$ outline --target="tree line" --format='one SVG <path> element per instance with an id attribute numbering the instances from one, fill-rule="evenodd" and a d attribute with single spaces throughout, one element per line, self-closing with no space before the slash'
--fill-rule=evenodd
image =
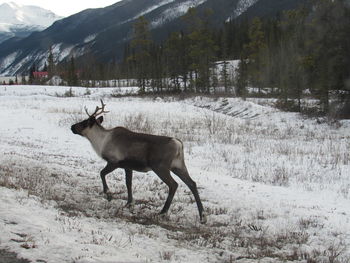
<path id="1" fill-rule="evenodd" d="M 273 88 L 280 99 L 280 106 L 298 111 L 302 110 L 302 98 L 307 95 L 319 99 L 322 112 L 327 113 L 331 111 L 330 105 L 333 100 L 338 103 L 346 102 L 349 108 L 350 74 L 350 40 L 349 36 L 350 30 L 350 7 L 348 1 L 338 0 L 317 0 L 297 9 L 284 12 L 279 19 L 255 19 L 250 23 L 248 31 L 248 42 L 243 46 L 238 79 L 243 82 L 242 87 L 250 85 L 260 89 L 267 87 Z"/>

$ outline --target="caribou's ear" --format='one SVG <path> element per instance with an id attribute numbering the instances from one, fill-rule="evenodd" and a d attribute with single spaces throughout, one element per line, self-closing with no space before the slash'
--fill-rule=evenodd
<path id="1" fill-rule="evenodd" d="M 101 124 L 103 121 L 103 116 L 102 116 L 100 117 L 95 121 L 99 124 Z"/>

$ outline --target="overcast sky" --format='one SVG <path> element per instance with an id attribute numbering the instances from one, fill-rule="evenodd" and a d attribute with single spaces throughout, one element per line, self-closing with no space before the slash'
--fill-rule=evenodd
<path id="1" fill-rule="evenodd" d="M 59 15 L 64 16 L 68 16 L 88 8 L 93 8 L 104 7 L 112 4 L 121 0 L 80 0 L 82 1 L 74 0 L 14 0 L 2 1 L 0 0 L 0 4 L 7 2 L 14 2 L 18 4 L 25 5 L 33 5 L 45 8 L 50 10 Z"/>

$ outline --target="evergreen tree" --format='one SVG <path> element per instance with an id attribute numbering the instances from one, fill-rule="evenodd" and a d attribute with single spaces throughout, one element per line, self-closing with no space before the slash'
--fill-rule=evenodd
<path id="1" fill-rule="evenodd" d="M 163 54 L 163 50 L 164 48 L 160 45 L 153 45 L 151 46 L 150 55 L 151 58 L 150 63 L 150 68 L 151 86 L 154 92 L 160 93 L 164 91 L 166 85 L 164 80 L 166 76 L 165 70 L 166 70 L 164 66 L 165 62 L 163 60 L 164 56 Z"/>
<path id="2" fill-rule="evenodd" d="M 223 59 L 222 66 L 220 74 L 223 86 L 224 86 L 225 93 L 230 93 L 231 91 L 230 83 L 229 78 L 228 68 L 227 55 L 227 47 L 226 32 L 224 31 L 221 36 L 221 55 Z"/>
<path id="3" fill-rule="evenodd" d="M 21 84 L 24 85 L 26 84 L 26 79 L 24 71 L 21 76 Z"/>
<path id="4" fill-rule="evenodd" d="M 248 81 L 248 77 L 247 60 L 243 57 L 241 57 L 238 66 L 236 70 L 235 85 L 236 91 L 236 95 L 241 97 L 244 98 L 246 97 L 247 91 Z"/>
<path id="5" fill-rule="evenodd" d="M 133 65 L 134 64 L 136 68 L 136 72 L 138 83 L 140 89 L 140 93 L 144 93 L 146 88 L 149 77 L 149 69 L 150 63 L 149 65 L 150 57 L 150 49 L 152 41 L 151 40 L 149 29 L 148 30 L 149 23 L 142 15 L 135 23 L 133 27 L 133 38 L 131 42 L 131 47 L 134 53 L 129 57 L 129 61 L 131 60 Z"/>
<path id="6" fill-rule="evenodd" d="M 50 47 L 49 52 L 48 61 L 47 61 L 48 63 L 47 70 L 49 78 L 50 79 L 56 74 L 55 69 L 54 57 L 53 56 L 52 47 Z"/>
<path id="7" fill-rule="evenodd" d="M 35 62 L 31 67 L 29 71 L 29 84 L 34 84 L 35 78 L 34 79 L 34 74 L 33 74 L 36 70 Z"/>
<path id="8" fill-rule="evenodd" d="M 195 9 L 190 9 L 186 17 L 187 20 L 192 22 L 189 27 L 192 30 L 188 36 L 190 45 L 189 46 L 189 55 L 192 62 L 190 68 L 194 71 L 196 76 L 195 81 L 195 91 L 199 91 L 207 93 L 210 93 L 210 68 L 212 67 L 215 60 L 215 55 L 217 48 L 214 41 L 213 32 L 209 26 L 209 19 L 212 12 L 210 9 L 206 10 L 204 18 L 200 18 L 196 13 Z"/>
<path id="9" fill-rule="evenodd" d="M 329 94 L 331 90 L 342 90 L 346 79 L 349 75 L 349 27 L 350 23 L 349 14 L 349 8 L 345 1 L 320 0 L 314 2 L 314 8 L 312 14 L 312 21 L 307 26 L 307 34 L 308 38 L 306 40 L 308 45 L 309 55 L 312 59 L 310 83 L 314 91 L 320 99 L 322 109 L 326 114 L 329 110 L 329 103 L 330 99 Z"/>
<path id="10" fill-rule="evenodd" d="M 173 86 L 175 90 L 180 90 L 180 83 L 179 79 L 180 79 L 182 63 L 181 62 L 181 37 L 179 33 L 175 32 L 170 35 L 166 42 L 166 46 L 167 66 L 167 71 L 171 80 Z"/>
<path id="11" fill-rule="evenodd" d="M 68 86 L 77 86 L 79 85 L 78 78 L 75 65 L 75 61 L 74 57 L 71 57 L 68 70 L 68 75 L 67 80 Z"/>
<path id="12" fill-rule="evenodd" d="M 265 67 L 270 75 L 269 80 L 274 80 L 267 85 L 276 84 L 280 89 L 280 106 L 288 110 L 292 110 L 301 111 L 301 103 L 302 93 L 306 83 L 306 77 L 304 69 L 305 55 L 304 37 L 305 31 L 305 21 L 307 17 L 307 14 L 303 8 L 296 10 L 291 10 L 284 13 L 280 26 L 284 33 L 277 39 L 278 45 L 272 46 L 271 42 L 275 41 L 277 40 L 269 40 L 269 59 L 267 66 Z M 297 104 L 293 103 L 296 98 L 297 100 Z M 273 75 L 278 76 L 278 79 L 274 78 Z"/>
<path id="13" fill-rule="evenodd" d="M 263 57 L 266 53 L 266 45 L 265 34 L 263 30 L 262 23 L 261 19 L 256 17 L 252 21 L 249 28 L 249 43 L 244 47 L 247 55 L 247 65 L 249 73 L 251 83 L 254 87 L 258 87 L 259 94 L 261 94 L 261 90 L 263 83 L 263 79 L 262 70 L 264 66 L 264 62 L 265 62 Z"/>
<path id="14" fill-rule="evenodd" d="M 169 76 L 176 91 L 181 91 L 181 82 L 183 85 L 184 92 L 188 92 L 187 91 L 188 74 L 190 70 L 190 63 L 188 52 L 188 39 L 186 35 L 182 32 L 173 32 L 167 40 L 165 46 L 165 52 L 167 67 L 167 72 Z"/>

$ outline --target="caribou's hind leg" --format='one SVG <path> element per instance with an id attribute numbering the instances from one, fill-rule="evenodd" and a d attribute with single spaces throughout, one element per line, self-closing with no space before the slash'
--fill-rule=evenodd
<path id="1" fill-rule="evenodd" d="M 205 222 L 206 224 L 206 218 L 204 214 L 203 213 L 203 206 L 199 196 L 196 184 L 191 178 L 189 175 L 186 167 L 184 163 L 182 167 L 183 168 L 172 168 L 172 172 L 178 176 L 189 188 L 193 194 L 195 198 L 197 205 L 199 213 L 200 218 L 200 222 L 204 224 Z"/>
<path id="2" fill-rule="evenodd" d="M 133 197 L 132 192 L 132 181 L 133 171 L 129 169 L 125 169 L 126 183 L 128 195 L 128 198 L 126 206 L 127 207 L 132 209 L 134 205 Z"/>
<path id="3" fill-rule="evenodd" d="M 111 201 L 112 197 L 112 195 L 109 190 L 108 186 L 105 179 L 106 175 L 110 173 L 115 170 L 118 166 L 112 163 L 108 162 L 106 166 L 101 170 L 100 175 L 102 181 L 103 187 L 103 191 L 106 195 L 108 201 Z"/>
<path id="4" fill-rule="evenodd" d="M 166 168 L 161 167 L 157 167 L 157 168 L 152 169 L 169 188 L 169 193 L 167 199 L 163 208 L 160 213 L 161 214 L 166 214 L 170 206 L 178 186 L 177 182 L 172 178 L 170 174 L 170 170 Z"/>

